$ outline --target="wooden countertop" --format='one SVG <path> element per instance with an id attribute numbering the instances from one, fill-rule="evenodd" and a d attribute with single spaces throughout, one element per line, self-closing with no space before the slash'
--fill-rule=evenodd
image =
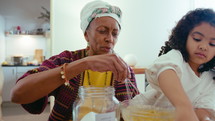
<path id="1" fill-rule="evenodd" d="M 145 72 L 146 68 L 140 67 L 132 67 L 133 70 L 135 74 L 145 74 Z"/>

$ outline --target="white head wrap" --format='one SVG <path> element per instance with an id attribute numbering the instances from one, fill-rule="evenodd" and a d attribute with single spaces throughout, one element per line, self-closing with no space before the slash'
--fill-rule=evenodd
<path id="1" fill-rule="evenodd" d="M 106 2 L 99 0 L 97 0 L 90 2 L 83 7 L 81 11 L 80 17 L 81 21 L 81 28 L 84 34 L 91 21 L 95 18 L 100 17 L 109 16 L 113 18 L 117 21 L 120 26 L 121 26 L 121 19 L 122 13 L 120 9 L 121 8 L 119 8 L 115 6 L 113 6 Z"/>

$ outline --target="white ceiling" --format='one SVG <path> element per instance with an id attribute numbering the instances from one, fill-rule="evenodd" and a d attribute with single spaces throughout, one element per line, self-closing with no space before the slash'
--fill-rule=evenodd
<path id="1" fill-rule="evenodd" d="M 50 0 L 0 0 L 0 15 L 1 15 L 7 18 L 8 17 L 15 17 L 32 18 L 36 18 L 40 16 L 40 12 L 44 12 L 43 11 L 41 7 L 42 6 L 43 6 L 49 10 L 50 10 Z"/>

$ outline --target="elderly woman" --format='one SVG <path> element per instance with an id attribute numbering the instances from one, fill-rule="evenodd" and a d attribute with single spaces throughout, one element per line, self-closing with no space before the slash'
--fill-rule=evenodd
<path id="1" fill-rule="evenodd" d="M 127 100 L 132 94 L 132 98 L 137 93 L 133 86 L 129 87 L 131 92 L 129 92 L 129 97 L 128 95 L 124 81 L 124 80 L 129 77 L 134 86 L 136 86 L 136 84 L 133 72 L 127 65 L 119 56 L 115 54 L 113 50 L 118 38 L 121 28 L 121 11 L 118 7 L 114 6 L 102 1 L 94 1 L 89 3 L 82 9 L 81 14 L 81 29 L 83 30 L 84 36 L 88 44 L 87 48 L 79 50 L 73 51 L 65 51 L 48 59 L 43 62 L 39 68 L 34 69 L 27 72 L 19 79 L 14 87 L 11 92 L 12 96 L 12 102 L 20 104 L 29 112 L 33 114 L 37 114 L 41 113 L 44 109 L 48 102 L 48 96 L 54 95 L 55 99 L 55 103 L 51 115 L 50 113 L 49 121 L 64 120 L 72 120 L 72 110 L 73 104 L 77 97 L 79 86 L 82 86 L 84 78 L 84 72 L 87 70 L 91 70 L 101 72 L 112 71 L 114 79 L 115 97 L 120 101 Z M 63 84 L 66 82 L 68 84 Z"/>

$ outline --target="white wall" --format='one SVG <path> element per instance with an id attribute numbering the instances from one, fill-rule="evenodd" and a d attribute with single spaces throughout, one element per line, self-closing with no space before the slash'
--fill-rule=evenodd
<path id="1" fill-rule="evenodd" d="M 123 15 L 123 24 L 121 33 L 119 37 L 119 41 L 115 48 L 116 52 L 123 57 L 127 54 L 131 53 L 137 56 L 138 60 L 137 66 L 142 66 L 146 67 L 156 58 L 159 52 L 160 48 L 168 38 L 170 32 L 173 27 L 178 20 L 192 7 L 191 0 L 142 0 L 105 0 L 118 6 L 122 9 Z M 86 43 L 83 36 L 82 32 L 80 28 L 80 21 L 79 16 L 81 9 L 87 2 L 92 0 L 65 0 L 61 1 L 57 0 L 51 0 L 51 8 L 52 16 L 51 20 L 52 36 L 52 50 L 53 50 L 52 54 L 57 54 L 62 51 L 66 49 L 70 50 L 74 50 L 86 47 Z"/>
<path id="2" fill-rule="evenodd" d="M 215 10 L 215 7 L 214 0 L 195 0 L 194 3 L 194 7 L 197 8 L 201 7 L 204 8 L 211 8 Z"/>
<path id="3" fill-rule="evenodd" d="M 159 52 L 161 47 L 168 38 L 169 34 L 175 23 L 177 21 L 190 9 L 190 5 L 189 0 L 182 0 L 178 1 L 174 0 L 138 0 L 132 1 L 128 0 L 125 4 L 123 0 L 122 1 L 118 1 L 117 5 L 121 6 L 123 13 L 124 11 L 123 20 L 123 26 L 122 31 L 120 35 L 120 40 L 116 47 L 117 52 L 124 57 L 126 54 L 131 53 L 137 56 L 138 61 L 137 65 L 146 67 L 156 58 Z"/>
<path id="4" fill-rule="evenodd" d="M 80 25 L 79 14 L 81 10 L 81 9 L 86 1 L 91 1 L 89 0 L 65 0 L 61 1 L 57 0 L 51 0 L 51 24 L 51 28 L 52 48 L 52 54 L 57 54 L 62 51 L 67 49 L 70 50 L 74 50 L 86 47 L 86 43 L 84 39 L 84 37 L 80 28 Z"/>
<path id="5" fill-rule="evenodd" d="M 5 21 L 3 17 L 3 16 L 0 15 L 0 64 L 4 61 L 5 57 L 5 37 L 4 33 L 5 27 Z"/>
<path id="6" fill-rule="evenodd" d="M 46 56 L 48 52 L 47 51 L 47 38 L 46 38 L 42 36 L 26 36 L 28 35 L 21 36 L 23 35 L 18 36 L 14 35 L 15 36 L 7 36 L 5 37 L 6 43 L 6 60 L 10 62 L 11 61 L 11 57 L 14 56 L 20 55 L 26 57 L 28 57 L 30 61 L 34 59 L 35 49 L 42 49 L 43 51 L 43 55 Z"/>

